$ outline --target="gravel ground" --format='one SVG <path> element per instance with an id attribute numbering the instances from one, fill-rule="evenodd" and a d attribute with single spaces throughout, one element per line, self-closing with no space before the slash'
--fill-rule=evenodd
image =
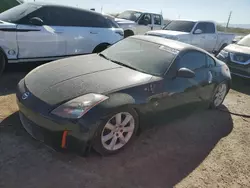
<path id="1" fill-rule="evenodd" d="M 175 187 L 179 188 L 212 187 L 234 187 L 250 187 L 250 118 L 230 114 L 229 112 L 241 114 L 250 114 L 250 83 L 240 79 L 235 79 L 233 90 L 231 90 L 224 103 L 225 112 L 214 110 L 199 111 L 188 116 L 168 123 L 162 113 L 151 117 L 147 123 L 155 127 L 144 131 L 132 145 L 117 155 L 101 157 L 92 151 L 88 157 L 82 157 L 72 153 L 64 153 L 58 152 L 31 138 L 22 128 L 18 118 L 14 92 L 18 80 L 24 76 L 25 72 L 15 71 L 17 72 L 7 72 L 0 80 L 0 119 L 4 119 L 0 125 L 0 187 L 7 188 L 53 188 L 57 187 L 64 188 L 72 187 L 103 188 L 107 187 L 142 188 L 166 188 Z"/>

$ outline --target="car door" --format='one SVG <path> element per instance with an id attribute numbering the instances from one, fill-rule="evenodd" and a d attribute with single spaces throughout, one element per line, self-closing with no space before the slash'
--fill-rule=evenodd
<path id="1" fill-rule="evenodd" d="M 17 29 L 17 41 L 19 49 L 18 57 L 19 59 L 34 58 L 56 57 L 60 56 L 64 56 L 66 52 L 66 42 L 62 35 L 63 27 L 57 24 L 52 23 L 56 20 L 60 20 L 60 14 L 55 10 L 57 9 L 52 9 L 48 7 L 43 7 L 29 14 L 18 22 Z M 31 18 L 38 18 L 43 21 L 43 25 L 35 25 L 31 23 Z"/>
<path id="2" fill-rule="evenodd" d="M 98 27 L 97 28 L 98 24 L 100 26 L 100 20 L 98 20 L 98 16 L 94 13 L 88 12 L 88 11 L 71 8 L 65 8 L 61 7 L 61 8 L 65 15 L 63 21 L 64 27 L 65 25 L 64 31 L 62 35 L 65 39 L 66 40 L 67 48 L 66 54 L 69 55 L 76 55 L 83 54 L 92 53 L 93 49 L 99 44 L 100 44 L 100 39 L 104 28 Z"/>
<path id="3" fill-rule="evenodd" d="M 164 78 L 162 98 L 159 103 L 161 110 L 170 110 L 171 114 L 178 113 L 185 113 L 189 111 L 201 108 L 207 102 L 205 96 L 204 90 L 207 83 L 208 77 L 208 71 L 206 68 L 206 56 L 204 53 L 196 51 L 189 51 L 184 54 L 177 57 L 175 61 L 170 68 L 166 74 Z M 181 68 L 187 68 L 191 70 L 195 73 L 195 78 L 183 78 L 176 76 L 177 71 Z"/>
<path id="4" fill-rule="evenodd" d="M 161 16 L 157 14 L 153 14 L 153 30 L 160 30 L 162 27 L 162 22 L 161 24 L 162 21 Z"/>
<path id="5" fill-rule="evenodd" d="M 145 13 L 139 18 L 138 23 L 137 30 L 137 34 L 145 34 L 147 31 L 152 30 L 153 30 L 153 24 L 152 26 L 153 21 L 152 18 L 152 14 L 148 13 Z"/>
<path id="6" fill-rule="evenodd" d="M 209 52 L 213 52 L 214 48 L 215 49 L 217 41 L 217 35 L 215 25 L 216 24 L 209 22 L 204 23 L 206 24 L 205 33 L 206 34 L 205 37 L 206 41 L 205 39 L 205 48 L 203 48 Z"/>
<path id="7" fill-rule="evenodd" d="M 198 22 L 195 27 L 193 31 L 193 33 L 191 43 L 193 45 L 199 47 L 203 49 L 205 49 L 206 38 L 206 34 L 204 33 L 206 29 L 206 24 L 203 22 Z M 198 33 L 195 31 L 200 30 L 201 30 L 201 33 Z"/>
<path id="8" fill-rule="evenodd" d="M 216 69 L 216 62 L 213 57 L 209 56 L 211 55 L 206 55 L 206 67 L 208 76 L 207 83 L 204 88 L 204 91 L 203 89 L 205 99 L 209 101 L 213 95 L 216 84 L 215 80 L 219 73 L 218 72 Z"/>

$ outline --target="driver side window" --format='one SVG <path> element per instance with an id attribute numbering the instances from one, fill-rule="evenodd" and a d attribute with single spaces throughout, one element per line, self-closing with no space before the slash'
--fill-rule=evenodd
<path id="1" fill-rule="evenodd" d="M 199 23 L 198 23 L 194 31 L 197 31 L 195 30 L 199 29 L 203 32 L 201 33 L 205 33 L 206 28 L 206 24 L 201 22 Z"/>
<path id="2" fill-rule="evenodd" d="M 145 23 L 152 24 L 152 21 L 151 14 L 147 14 L 147 13 L 143 15 L 142 16 L 139 22 L 140 23 Z"/>
<path id="3" fill-rule="evenodd" d="M 206 66 L 206 55 L 201 52 L 195 51 L 190 51 L 192 52 L 188 52 L 182 56 L 179 62 L 178 68 L 187 68 L 193 71 L 194 71 L 201 68 L 205 68 Z"/>
<path id="4" fill-rule="evenodd" d="M 29 25 L 31 25 L 30 20 L 31 18 L 36 17 L 41 18 L 39 19 L 43 20 L 44 25 L 48 25 L 49 19 L 49 14 L 46 8 L 43 7 L 29 14 L 23 18 L 18 22 L 18 24 Z"/>

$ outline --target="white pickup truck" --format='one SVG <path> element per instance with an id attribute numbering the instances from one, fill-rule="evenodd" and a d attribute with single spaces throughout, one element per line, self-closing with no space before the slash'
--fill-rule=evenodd
<path id="1" fill-rule="evenodd" d="M 134 10 L 127 10 L 121 13 L 116 17 L 114 19 L 121 28 L 124 29 L 124 37 L 126 37 L 137 34 L 144 34 L 148 31 L 153 30 L 158 30 L 162 28 L 164 24 L 164 22 L 163 18 L 161 14 L 146 12 Z"/>
<path id="2" fill-rule="evenodd" d="M 170 22 L 161 30 L 147 32 L 146 35 L 150 35 L 157 36 L 174 40 L 176 40 L 196 46 L 206 50 L 209 52 L 217 54 L 219 51 L 229 44 L 231 44 L 233 39 L 235 38 L 234 34 L 225 33 L 217 32 L 216 25 L 214 22 L 210 21 L 199 21 L 179 20 L 174 20 Z"/>

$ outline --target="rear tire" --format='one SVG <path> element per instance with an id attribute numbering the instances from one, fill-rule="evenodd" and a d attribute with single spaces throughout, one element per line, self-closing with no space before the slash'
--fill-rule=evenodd
<path id="1" fill-rule="evenodd" d="M 0 52 L 0 76 L 1 76 L 5 68 L 6 64 L 6 58 L 5 54 L 1 51 Z"/>
<path id="2" fill-rule="evenodd" d="M 134 32 L 130 30 L 125 30 L 124 33 L 124 38 L 126 38 L 130 36 L 133 36 L 134 34 Z"/>
<path id="3" fill-rule="evenodd" d="M 123 108 L 118 108 L 113 111 L 110 115 L 101 122 L 95 135 L 95 137 L 93 141 L 93 149 L 102 155 L 106 155 L 115 154 L 129 145 L 135 137 L 139 127 L 139 120 L 138 115 L 135 110 L 129 107 L 121 107 Z"/>
<path id="4" fill-rule="evenodd" d="M 106 49 L 110 44 L 104 43 L 106 44 L 99 44 L 98 47 L 97 45 L 93 51 L 93 53 L 99 53 Z"/>

